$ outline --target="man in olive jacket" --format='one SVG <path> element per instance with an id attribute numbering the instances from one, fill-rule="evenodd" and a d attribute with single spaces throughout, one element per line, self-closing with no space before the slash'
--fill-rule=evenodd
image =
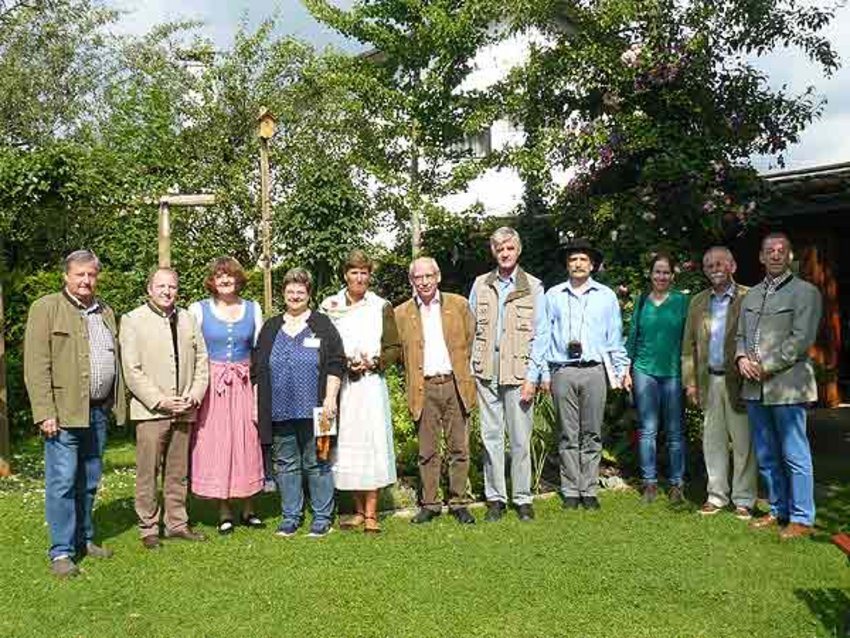
<path id="1" fill-rule="evenodd" d="M 788 237 L 781 233 L 770 233 L 761 243 L 760 260 L 766 271 L 765 280 L 750 289 L 743 301 L 738 326 L 736 362 L 744 381 L 742 391 L 753 430 L 759 469 L 770 500 L 770 514 L 751 523 L 753 528 L 774 528 L 778 525 L 787 525 L 779 534 L 785 540 L 812 534 L 815 515 L 813 470 L 810 447 L 806 432 L 806 406 L 817 400 L 817 388 L 813 368 L 807 353 L 815 341 L 821 317 L 822 303 L 820 292 L 815 286 L 795 276 L 790 269 L 792 250 Z"/>
<path id="2" fill-rule="evenodd" d="M 29 312 L 24 341 L 24 372 L 33 418 L 45 439 L 45 510 L 51 541 L 49 553 L 53 573 L 60 577 L 71 577 L 79 574 L 75 561 L 85 555 L 100 558 L 110 558 L 111 551 L 95 544 L 92 511 L 102 472 L 102 456 L 106 440 L 108 413 L 112 410 L 119 425 L 125 421 L 125 402 L 119 357 L 117 324 L 112 309 L 95 295 L 101 265 L 96 255 L 86 250 L 77 250 L 65 259 L 64 289 L 60 292 L 44 296 L 33 303 Z"/>
<path id="3" fill-rule="evenodd" d="M 736 517 L 742 520 L 750 519 L 756 496 L 757 468 L 752 442 L 751 430 L 745 407 L 740 397 L 741 377 L 735 365 L 737 327 L 741 304 L 748 289 L 732 280 L 737 265 L 730 250 L 722 245 L 708 248 L 703 258 L 703 271 L 712 286 L 694 296 L 689 306 L 682 344 L 682 376 L 688 399 L 704 411 L 703 450 L 708 478 L 706 502 L 700 510 L 700 515 L 714 515 L 732 503 Z M 729 477 L 730 441 L 732 462 L 731 492 Z"/>
<path id="4" fill-rule="evenodd" d="M 475 404 L 475 386 L 470 373 L 470 350 L 474 334 L 474 322 L 466 299 L 460 295 L 439 292 L 440 270 L 434 258 L 424 257 L 413 260 L 408 273 L 415 296 L 394 309 L 402 347 L 409 409 L 418 428 L 419 440 L 419 464 L 421 483 L 421 508 L 411 522 L 418 524 L 426 523 L 440 514 L 441 505 L 437 498 L 441 466 L 439 446 L 441 431 L 446 436 L 449 459 L 449 503 L 452 514 L 461 524 L 474 524 L 474 519 L 467 509 L 466 489 L 469 465 L 467 416 Z"/>
<path id="5" fill-rule="evenodd" d="M 190 529 L 186 507 L 190 434 L 197 410 L 205 395 L 209 380 L 208 357 L 201 330 L 189 312 L 175 305 L 178 291 L 178 276 L 172 269 L 160 268 L 148 280 L 148 302 L 122 317 L 121 336 L 124 375 L 131 395 L 130 416 L 136 427 L 136 484 L 135 505 L 142 545 L 147 549 L 159 549 L 159 520 L 162 513 L 166 537 L 194 541 L 204 540 L 204 535 Z M 162 474 L 163 508 L 159 504 L 157 494 L 157 477 Z"/>

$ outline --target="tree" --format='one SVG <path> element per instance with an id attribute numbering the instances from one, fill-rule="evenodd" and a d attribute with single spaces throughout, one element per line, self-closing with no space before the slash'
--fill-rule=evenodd
<path id="1" fill-rule="evenodd" d="M 484 166 L 459 148 L 465 135 L 474 134 L 491 123 L 494 114 L 482 91 L 465 90 L 464 83 L 472 69 L 472 60 L 481 47 L 494 39 L 496 31 L 490 28 L 500 13 L 499 4 L 482 0 L 439 0 L 432 2 L 421 0 L 358 0 L 349 11 L 340 9 L 327 0 L 305 0 L 307 7 L 317 19 L 371 49 L 347 63 L 349 89 L 365 110 L 376 152 L 363 157 L 364 169 L 373 174 L 381 186 L 376 201 L 403 220 L 409 216 L 412 248 L 414 256 L 422 250 L 422 214 L 443 195 L 463 187 Z"/>
<path id="2" fill-rule="evenodd" d="M 781 164 L 782 152 L 799 138 L 800 131 L 820 113 L 823 105 L 811 88 L 796 96 L 770 87 L 766 75 L 756 67 L 757 57 L 783 46 L 798 48 L 828 76 L 838 67 L 838 57 L 828 41 L 818 34 L 833 17 L 833 9 L 803 5 L 795 0 L 769 0 L 743 3 L 700 0 L 684 3 L 669 0 L 591 0 L 562 2 L 536 0 L 511 3 L 515 30 L 535 28 L 545 35 L 534 47 L 527 63 L 496 90 L 507 115 L 527 131 L 524 146 L 506 151 L 499 160 L 520 170 L 532 196 L 526 205 L 538 212 L 554 211 L 562 232 L 588 234 L 603 245 L 615 264 L 635 264 L 635 258 L 662 243 L 685 255 L 709 242 L 728 240 L 756 218 L 767 194 L 748 158 L 755 154 L 774 155 Z M 552 28 L 567 19 L 571 29 Z M 557 181 L 554 176 L 565 170 L 568 178 Z"/>

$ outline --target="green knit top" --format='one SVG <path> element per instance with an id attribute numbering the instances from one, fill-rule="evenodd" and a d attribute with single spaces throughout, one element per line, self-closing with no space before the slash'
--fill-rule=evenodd
<path id="1" fill-rule="evenodd" d="M 635 369 L 643 373 L 661 377 L 681 377 L 681 346 L 689 299 L 686 295 L 678 291 L 671 290 L 668 296 L 660 305 L 656 305 L 648 295 L 644 296 L 644 303 L 639 297 L 635 302 L 626 349 Z"/>

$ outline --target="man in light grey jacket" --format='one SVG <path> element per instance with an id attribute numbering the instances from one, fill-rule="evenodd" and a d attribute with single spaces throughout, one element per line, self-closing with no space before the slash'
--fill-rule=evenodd
<path id="1" fill-rule="evenodd" d="M 779 536 L 785 540 L 812 534 L 815 514 L 811 452 L 806 433 L 806 405 L 818 399 L 813 367 L 806 353 L 815 340 L 822 312 L 821 294 L 816 287 L 798 278 L 791 272 L 792 250 L 788 237 L 781 233 L 770 233 L 761 244 L 760 260 L 766 271 L 765 280 L 749 290 L 742 303 L 738 327 L 736 362 L 744 381 L 741 396 L 747 403 L 748 414 L 753 428 L 755 448 L 760 472 L 770 500 L 770 514 L 752 522 L 753 529 L 784 526 Z"/>
<path id="2" fill-rule="evenodd" d="M 208 360 L 204 339 L 193 317 L 186 311 L 175 306 L 178 289 L 178 276 L 172 269 L 160 268 L 151 275 L 147 288 L 149 301 L 122 317 L 120 337 L 126 383 L 131 395 L 130 416 L 136 427 L 136 447 L 137 469 L 135 505 L 143 547 L 156 550 L 159 546 L 159 522 L 161 510 L 157 495 L 157 475 L 163 474 L 164 525 L 166 537 L 193 541 L 204 540 L 204 535 L 189 528 L 186 506 L 188 475 L 189 438 L 198 407 L 204 398 L 209 379 Z"/>

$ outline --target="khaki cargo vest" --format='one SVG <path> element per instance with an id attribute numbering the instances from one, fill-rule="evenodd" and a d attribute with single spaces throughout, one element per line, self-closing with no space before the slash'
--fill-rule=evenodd
<path id="1" fill-rule="evenodd" d="M 516 267 L 516 288 L 506 298 L 501 335 L 495 335 L 498 311 L 497 270 L 477 277 L 473 286 L 477 299 L 475 314 L 475 334 L 471 362 L 473 375 L 483 380 L 492 381 L 494 353 L 497 340 L 499 347 L 499 384 L 504 385 L 520 385 L 525 381 L 534 335 L 534 324 L 537 310 L 533 303 L 538 290 L 543 292 L 540 280 L 528 274 L 522 268 Z"/>

